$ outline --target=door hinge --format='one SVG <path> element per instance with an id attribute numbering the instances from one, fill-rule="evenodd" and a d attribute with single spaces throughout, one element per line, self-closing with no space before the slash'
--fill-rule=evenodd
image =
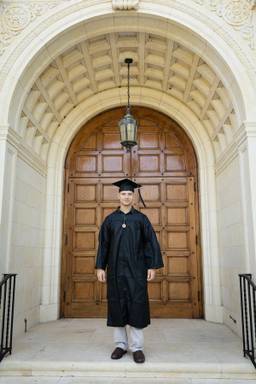
<path id="1" fill-rule="evenodd" d="M 66 291 L 64 289 L 63 296 L 63 300 L 65 304 L 66 301 Z"/>
<path id="2" fill-rule="evenodd" d="M 196 182 L 194 182 L 194 192 L 196 192 Z"/>
<path id="3" fill-rule="evenodd" d="M 69 244 L 68 243 L 68 234 L 66 232 L 65 237 L 65 245 Z"/>
<path id="4" fill-rule="evenodd" d="M 69 182 L 67 185 L 67 191 L 69 194 Z"/>
<path id="5" fill-rule="evenodd" d="M 198 235 L 196 235 L 196 240 L 195 238 L 196 242 L 196 245 L 198 245 Z"/>

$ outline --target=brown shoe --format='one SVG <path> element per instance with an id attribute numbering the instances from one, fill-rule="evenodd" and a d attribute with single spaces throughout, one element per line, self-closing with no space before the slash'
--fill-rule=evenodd
<path id="1" fill-rule="evenodd" d="M 118 359 L 122 358 L 122 357 L 127 351 L 119 347 L 116 347 L 114 351 L 112 352 L 111 357 L 113 359 Z"/>
<path id="2" fill-rule="evenodd" d="M 138 350 L 134 352 L 133 353 L 133 358 L 136 363 L 144 363 L 145 361 L 145 356 L 142 350 Z"/>

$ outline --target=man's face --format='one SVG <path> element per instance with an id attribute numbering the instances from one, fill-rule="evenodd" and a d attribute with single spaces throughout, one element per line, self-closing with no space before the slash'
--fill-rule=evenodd
<path id="1" fill-rule="evenodd" d="M 125 206 L 129 206 L 132 205 L 132 204 L 134 200 L 134 192 L 130 191 L 122 191 L 120 192 L 119 193 L 119 199 L 121 204 Z"/>

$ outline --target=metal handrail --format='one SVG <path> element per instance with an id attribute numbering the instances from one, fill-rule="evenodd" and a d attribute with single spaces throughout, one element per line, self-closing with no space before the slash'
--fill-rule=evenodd
<path id="1" fill-rule="evenodd" d="M 252 274 L 239 274 L 240 286 L 241 315 L 242 328 L 243 350 L 244 357 L 249 357 L 251 361 L 255 368 L 256 368 L 256 313 L 256 286 L 252 279 Z"/>
<path id="2" fill-rule="evenodd" d="M 16 276 L 18 274 L 5 274 L 0 284 L 0 323 L 1 334 L 0 357 L 0 363 L 4 357 L 8 354 L 12 353 L 13 326 L 14 318 L 14 306 L 15 298 Z"/>

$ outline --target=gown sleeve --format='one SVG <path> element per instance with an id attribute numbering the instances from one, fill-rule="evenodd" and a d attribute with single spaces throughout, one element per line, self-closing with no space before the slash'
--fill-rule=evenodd
<path id="1" fill-rule="evenodd" d="M 105 269 L 107 265 L 108 261 L 108 255 L 110 240 L 109 228 L 109 224 L 107 219 L 105 219 L 102 224 L 99 232 L 98 241 L 98 247 L 96 259 L 95 268 L 98 269 Z"/>
<path id="2" fill-rule="evenodd" d="M 146 261 L 147 269 L 156 269 L 161 268 L 164 266 L 161 252 L 159 243 L 157 239 L 156 234 L 147 216 L 145 216 L 144 221 L 144 242 L 145 240 L 144 247 L 144 253 Z"/>

